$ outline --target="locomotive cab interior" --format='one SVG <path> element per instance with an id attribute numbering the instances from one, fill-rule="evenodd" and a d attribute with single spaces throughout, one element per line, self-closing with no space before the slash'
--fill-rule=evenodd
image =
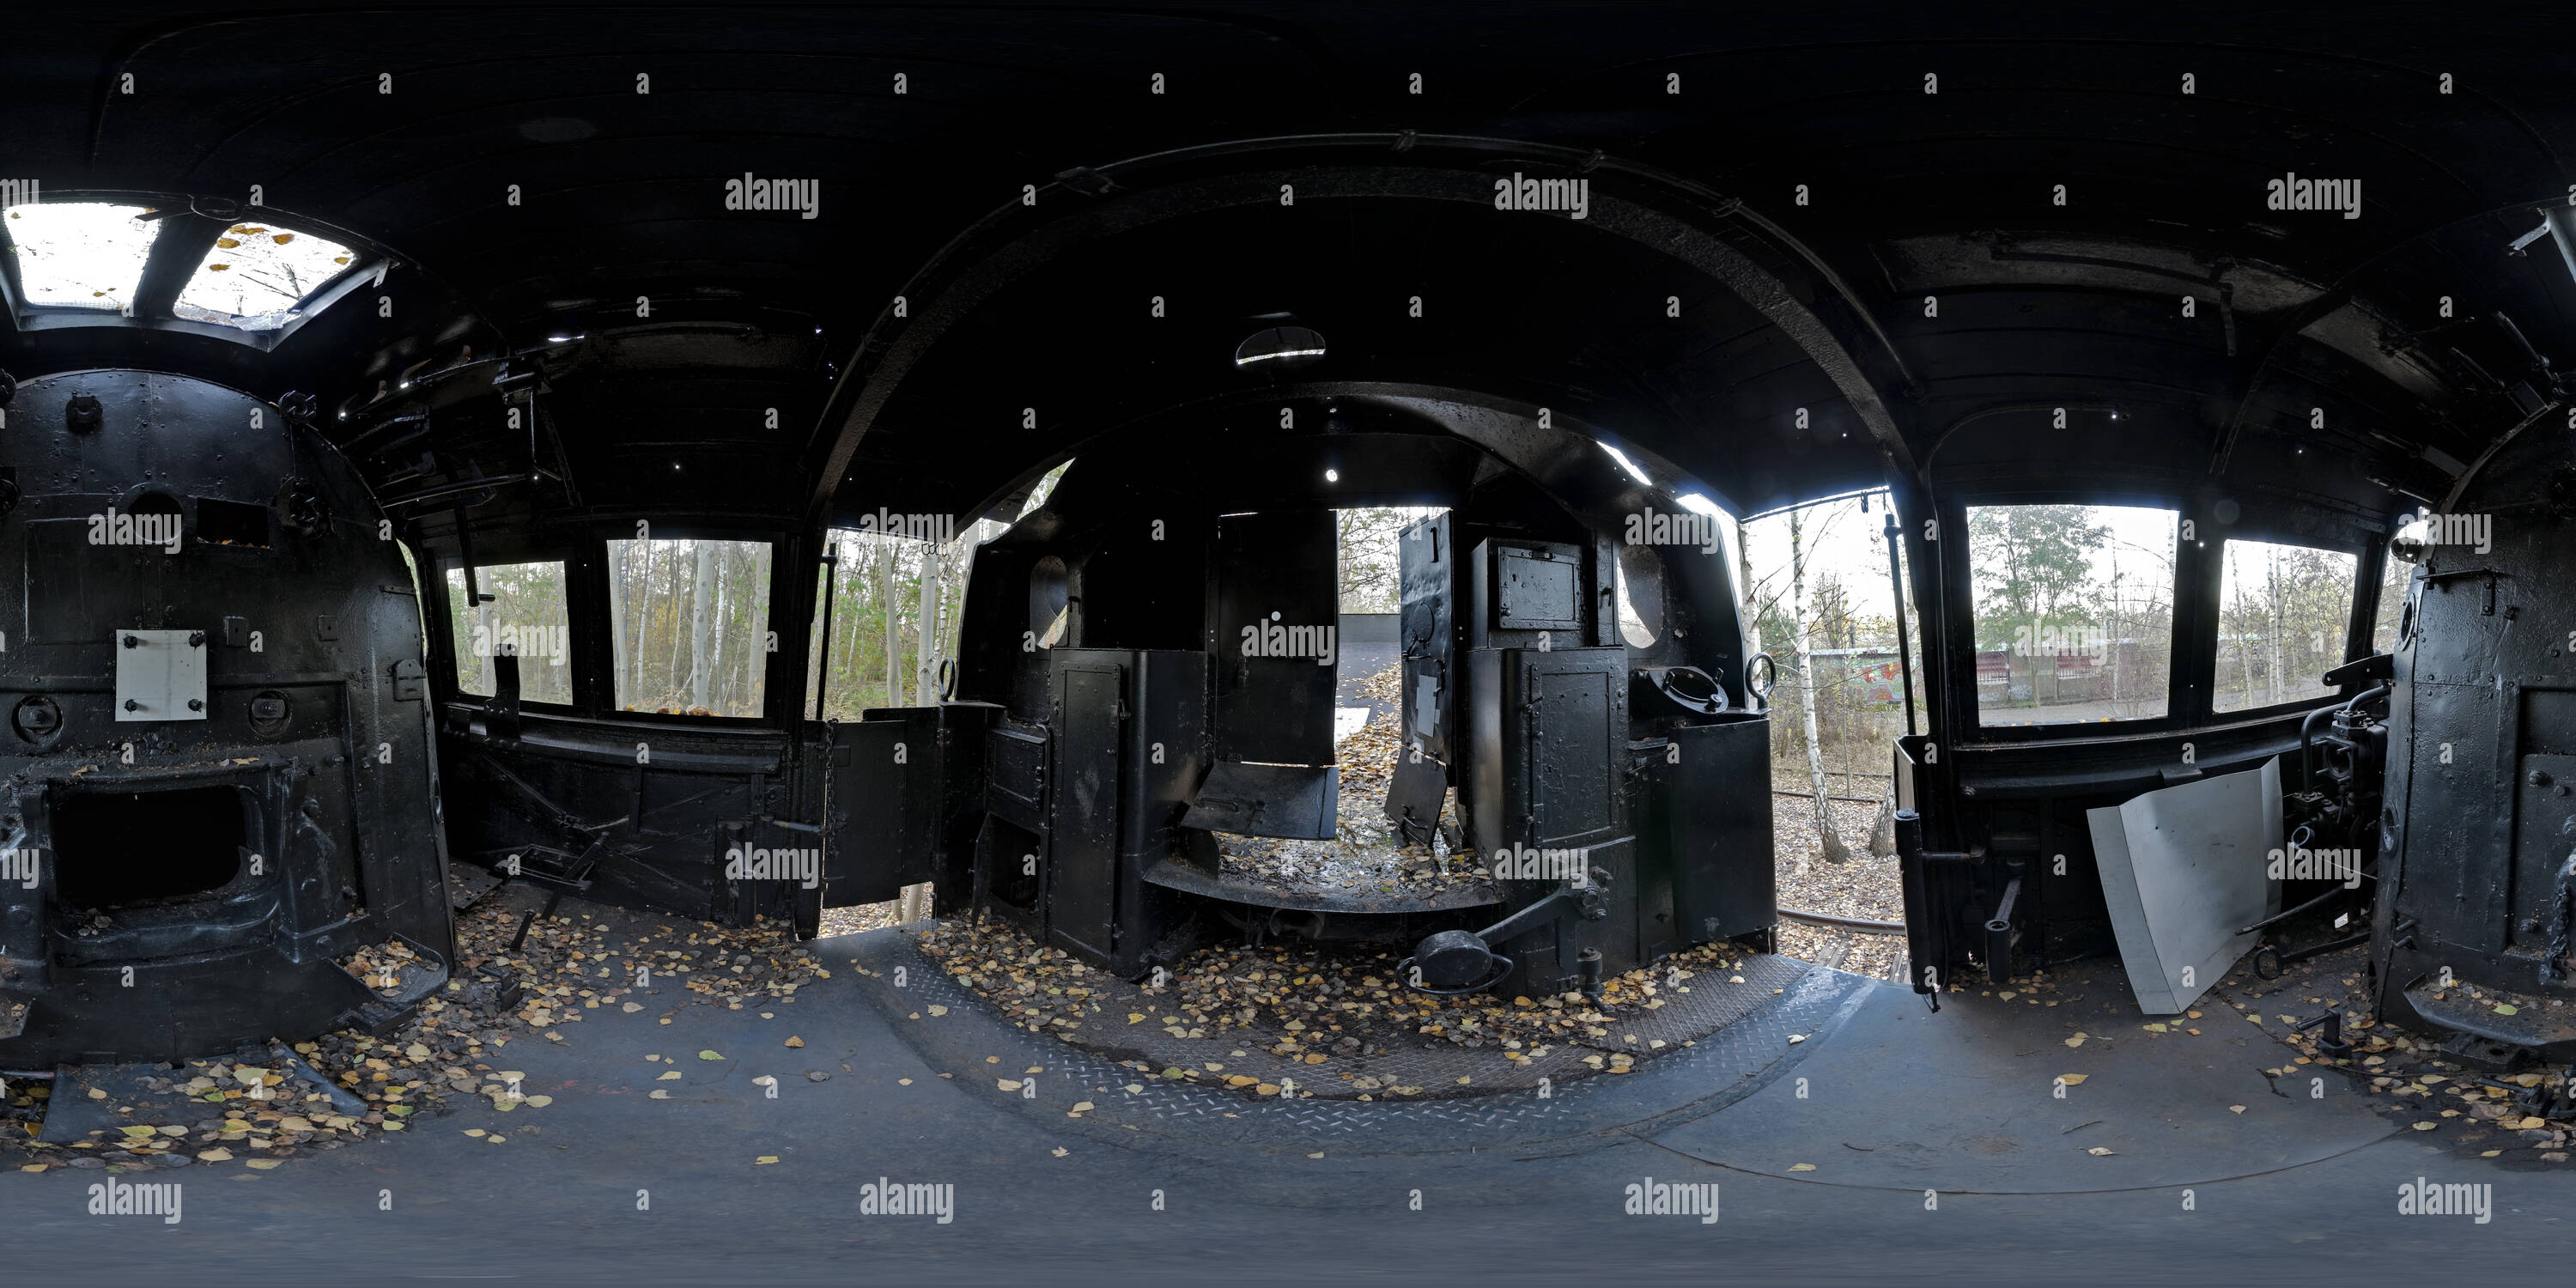
<path id="1" fill-rule="evenodd" d="M 2452 1267 L 2467 1246 L 2545 1265 L 2576 1142 L 2576 356 L 2576 106 L 2550 44 L 2447 13 L 1989 17 L 1857 4 L 1800 14 L 1516 4 L 1488 13 L 1189 1 L 1166 9 L 801 7 L 39 9 L 13 20 L 0 190 L 0 1153 L 0 1212 L 185 1180 L 208 1210 L 207 1268 L 259 1264 L 258 1235 L 383 1191 L 387 1248 L 442 1273 L 652 1269 L 720 1278 L 754 1255 L 914 1256 L 917 1215 L 975 1236 L 934 1250 L 1074 1278 L 1063 1229 L 1165 1268 L 1310 1220 L 1335 1270 L 1602 1274 L 1605 1248 L 1704 1279 L 1698 1216 L 1756 1273 L 1834 1256 L 1984 1274 L 2042 1224 L 2096 1265 L 2152 1244 L 2204 1279 L 2309 1228 L 2295 1255 Z M 2400 1185 L 2404 1212 L 2449 1215 L 2482 1183 L 2511 1221 L 2348 1229 Z M 84 1224 L 29 1221 L 28 1265 L 83 1269 Z M 1869 1238 L 1820 1249 L 1813 1218 L 1839 1211 Z"/>

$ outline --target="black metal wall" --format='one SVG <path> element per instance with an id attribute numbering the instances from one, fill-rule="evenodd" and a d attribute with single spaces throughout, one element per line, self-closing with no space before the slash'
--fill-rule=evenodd
<path id="1" fill-rule="evenodd" d="M 119 369 L 66 373 L 29 381 L 6 407 L 0 464 L 0 729 L 0 848 L 36 859 L 25 878 L 0 885 L 0 1069 L 122 1058 L 164 1060 L 383 1018 L 443 984 L 452 951 L 415 587 L 402 555 L 354 472 L 317 434 L 248 396 L 198 379 Z M 401 939 L 423 963 L 389 990 L 371 990 L 334 961 L 387 939 Z M 115 520 L 137 515 L 177 526 L 152 533 Z M 182 676 L 166 682 L 145 672 L 163 665 Z"/>

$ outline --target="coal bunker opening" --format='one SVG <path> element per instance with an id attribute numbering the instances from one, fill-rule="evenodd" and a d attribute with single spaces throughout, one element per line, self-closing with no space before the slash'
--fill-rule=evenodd
<path id="1" fill-rule="evenodd" d="M 58 797 L 53 810 L 54 837 L 62 900 L 71 907 L 99 909 L 178 900 L 204 895 L 230 883 L 241 869 L 247 805 L 238 788 L 209 787 L 151 792 L 83 792 Z"/>

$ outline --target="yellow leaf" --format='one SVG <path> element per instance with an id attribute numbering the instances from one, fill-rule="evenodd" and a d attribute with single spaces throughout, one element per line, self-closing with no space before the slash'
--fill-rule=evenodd
<path id="1" fill-rule="evenodd" d="M 1087 1112 L 1096 1108 L 1094 1103 L 1086 1100 L 1079 1102 L 1072 1108 L 1072 1112 Z"/>
<path id="2" fill-rule="evenodd" d="M 282 1165 L 283 1160 L 273 1159 L 252 1159 L 246 1161 L 246 1166 L 250 1168 L 264 1171 L 274 1169 Z"/>
<path id="3" fill-rule="evenodd" d="M 2098 1146 L 2089 1148 L 2086 1152 L 2090 1155 L 2095 1156 L 2110 1156 L 2115 1152 L 2105 1147 Z"/>
<path id="4" fill-rule="evenodd" d="M 216 243 L 217 247 L 223 249 L 234 249 L 239 247 L 242 243 L 237 239 L 229 237 L 220 237 Z"/>
<path id="5" fill-rule="evenodd" d="M 233 1156 L 230 1151 L 219 1146 L 205 1151 L 195 1155 L 200 1162 L 211 1163 L 217 1163 L 231 1160 Z"/>
<path id="6" fill-rule="evenodd" d="M 1135 1013 L 1131 1012 L 1128 1016 L 1128 1022 L 1131 1024 L 1139 1023 L 1148 1018 L 1140 1013 Z"/>
<path id="7" fill-rule="evenodd" d="M 2089 1035 L 2080 1032 L 2066 1039 L 2063 1044 L 2070 1048 L 2077 1048 L 2083 1045 Z"/>
<path id="8" fill-rule="evenodd" d="M 997 1089 L 1008 1092 L 1021 1090 L 1024 1084 L 1020 1080 L 1008 1079 L 997 1079 Z"/>
<path id="9" fill-rule="evenodd" d="M 1051 1150 L 1052 1156 L 1060 1158 L 1068 1155 L 1069 1150 L 1063 1147 L 1057 1147 Z"/>
<path id="10" fill-rule="evenodd" d="M 2088 1079 L 2089 1075 L 2077 1073 L 2058 1075 L 2057 1081 L 2068 1086 L 2080 1085 Z"/>
<path id="11" fill-rule="evenodd" d="M 774 1156 L 765 1155 L 763 1156 L 758 1156 L 755 1161 L 755 1165 L 767 1165 L 779 1162 L 779 1156 Z"/>
<path id="12" fill-rule="evenodd" d="M 714 1050 L 703 1050 L 698 1053 L 698 1058 L 704 1061 L 720 1061 L 726 1058 Z"/>
<path id="13" fill-rule="evenodd" d="M 683 1075 L 677 1070 L 672 1070 L 659 1075 L 656 1080 L 660 1081 L 677 1080 L 681 1079 Z"/>
<path id="14" fill-rule="evenodd" d="M 792 1036 L 782 1044 L 788 1048 L 801 1048 L 806 1045 L 801 1036 Z M 940 1013 L 941 1008 L 933 1007 L 933 1013 Z"/>
<path id="15" fill-rule="evenodd" d="M 2413 1124 L 2413 1129 L 2419 1131 L 2429 1131 L 2434 1130 L 2438 1127 L 2438 1123 L 2431 1121 L 2424 1121 Z"/>

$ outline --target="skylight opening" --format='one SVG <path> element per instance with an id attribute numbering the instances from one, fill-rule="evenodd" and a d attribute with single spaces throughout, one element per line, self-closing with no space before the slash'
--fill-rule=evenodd
<path id="1" fill-rule="evenodd" d="M 150 209 L 139 205 L 91 202 L 17 204 L 5 210 L 6 227 L 16 247 L 21 289 L 28 305 L 127 311 L 131 306 L 151 247 L 160 230 L 160 222 L 136 218 Z"/>
<path id="2" fill-rule="evenodd" d="M 355 251 L 327 239 L 259 222 L 244 222 L 228 226 L 179 295 L 173 312 L 177 317 L 253 331 L 276 330 L 299 317 L 303 300 L 354 263 Z"/>

